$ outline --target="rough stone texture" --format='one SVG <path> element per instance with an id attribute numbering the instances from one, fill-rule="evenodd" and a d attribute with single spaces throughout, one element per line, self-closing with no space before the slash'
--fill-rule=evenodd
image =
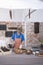
<path id="1" fill-rule="evenodd" d="M 39 28 L 39 33 L 37 34 L 34 33 L 34 21 L 33 23 L 31 22 L 32 23 L 27 23 L 26 26 L 26 40 L 27 46 L 31 47 L 32 46 L 38 46 L 42 43 L 38 40 L 43 40 L 43 23 L 40 23 Z"/>
<path id="2" fill-rule="evenodd" d="M 40 22 L 39 29 L 39 34 L 35 34 L 34 31 L 34 22 L 29 23 L 31 22 L 27 22 L 26 25 L 26 44 L 30 46 L 29 47 L 33 46 L 34 45 L 39 45 L 40 43 L 39 39 L 40 40 L 43 40 L 43 22 Z M 8 27 L 16 27 L 17 25 L 21 25 L 23 30 L 22 30 L 24 34 L 25 32 L 25 23 L 23 22 L 9 22 L 11 23 L 7 22 L 8 23 L 3 22 L 1 23 L 0 24 L 6 24 L 7 25 L 7 31 L 12 31 L 8 29 Z M 3 36 L 1 37 L 5 37 L 5 31 L 1 30 L 3 31 L 0 30 L 0 37 Z M 15 30 L 11 30 L 13 31 Z"/>
<path id="3" fill-rule="evenodd" d="M 40 34 L 39 32 L 40 38 L 40 40 L 43 40 L 43 22 L 40 22 L 39 30 Z"/>

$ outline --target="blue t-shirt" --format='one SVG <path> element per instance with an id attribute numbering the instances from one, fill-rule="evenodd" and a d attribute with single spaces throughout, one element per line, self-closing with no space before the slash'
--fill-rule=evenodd
<path id="1" fill-rule="evenodd" d="M 24 41 L 24 36 L 21 32 L 18 36 L 18 33 L 16 31 L 12 36 L 11 38 L 14 40 L 16 39 L 14 38 L 21 38 L 21 41 Z"/>

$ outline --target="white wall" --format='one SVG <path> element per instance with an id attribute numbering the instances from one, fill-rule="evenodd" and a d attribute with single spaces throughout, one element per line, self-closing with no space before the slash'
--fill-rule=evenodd
<path id="1" fill-rule="evenodd" d="M 23 17 L 24 9 L 17 9 L 11 10 L 12 12 L 12 17 L 14 18 L 10 19 L 9 10 L 10 9 L 1 9 L 0 7 L 0 21 L 11 21 L 18 22 L 22 22 L 23 21 Z"/>
<path id="2" fill-rule="evenodd" d="M 30 20 L 28 16 L 26 19 L 26 21 L 29 22 L 43 22 L 43 9 L 38 9 L 29 16 L 31 17 Z"/>
<path id="3" fill-rule="evenodd" d="M 10 19 L 9 14 L 9 10 L 7 9 L 0 9 L 0 21 L 9 21 Z"/>
<path id="4" fill-rule="evenodd" d="M 24 20 L 23 17 L 24 9 L 15 9 L 11 12 L 13 12 L 13 21 L 18 22 L 22 22 Z"/>
<path id="5" fill-rule="evenodd" d="M 0 21 L 8 21 L 21 22 L 25 21 L 28 22 L 43 22 L 43 9 L 38 9 L 29 16 L 32 18 L 29 19 L 28 15 L 25 19 L 25 17 L 28 13 L 28 10 L 30 9 L 16 9 L 12 10 L 12 14 L 13 16 L 12 20 L 10 19 L 9 10 L 10 9 L 1 9 L 0 7 Z M 31 11 L 33 10 L 32 8 Z"/>

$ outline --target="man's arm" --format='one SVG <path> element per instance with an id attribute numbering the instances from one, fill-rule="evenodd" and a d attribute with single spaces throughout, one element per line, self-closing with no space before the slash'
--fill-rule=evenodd
<path id="1" fill-rule="evenodd" d="M 24 35 L 22 33 L 22 44 L 26 43 L 25 42 Z"/>

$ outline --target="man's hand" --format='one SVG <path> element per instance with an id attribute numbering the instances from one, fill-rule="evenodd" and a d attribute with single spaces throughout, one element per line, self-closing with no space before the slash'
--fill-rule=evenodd
<path id="1" fill-rule="evenodd" d="M 21 49 L 24 44 L 24 41 L 23 41 L 20 46 L 19 48 Z"/>
<path id="2" fill-rule="evenodd" d="M 22 45 L 26 42 L 22 41 Z"/>

